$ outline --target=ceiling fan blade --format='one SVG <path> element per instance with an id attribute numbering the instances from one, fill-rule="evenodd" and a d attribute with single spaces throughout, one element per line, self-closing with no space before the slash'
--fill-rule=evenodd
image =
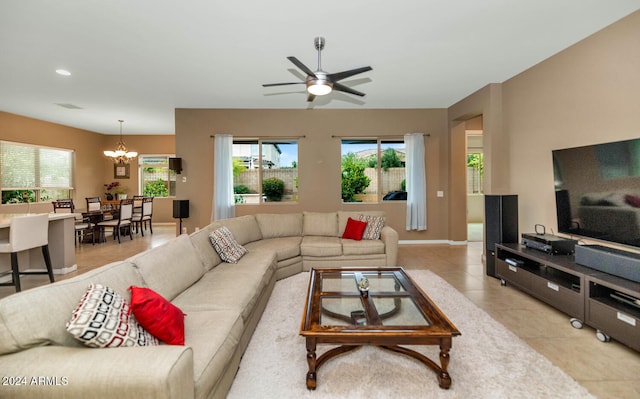
<path id="1" fill-rule="evenodd" d="M 261 86 L 266 87 L 279 86 L 288 85 L 303 84 L 306 82 L 287 82 L 285 83 L 278 83 L 264 84 Z"/>
<path id="2" fill-rule="evenodd" d="M 296 58 L 296 57 L 291 56 L 286 58 L 289 60 L 301 70 L 306 73 L 306 74 L 315 78 L 317 78 L 317 77 L 313 71 L 312 71 L 305 65 Z"/>
<path id="3" fill-rule="evenodd" d="M 313 94 L 309 93 L 307 98 L 307 102 L 312 102 L 315 98 L 316 96 Z"/>
<path id="4" fill-rule="evenodd" d="M 344 79 L 351 76 L 372 70 L 372 67 L 368 66 L 364 67 L 363 67 L 350 70 L 346 71 L 329 74 L 328 73 L 327 77 L 334 82 Z"/>
<path id="5" fill-rule="evenodd" d="M 333 82 L 333 89 L 339 91 L 348 93 L 363 97 L 366 95 L 363 93 L 346 86 L 341 84 L 337 82 Z"/>

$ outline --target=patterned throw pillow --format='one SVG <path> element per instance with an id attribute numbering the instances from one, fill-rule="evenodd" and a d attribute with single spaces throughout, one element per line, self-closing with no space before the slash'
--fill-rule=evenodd
<path id="1" fill-rule="evenodd" d="M 73 312 L 72 316 L 66 327 L 67 331 L 87 346 L 97 348 L 104 348 L 138 346 L 152 346 L 160 344 L 158 340 L 141 326 L 130 313 L 130 307 L 126 300 L 111 288 L 98 284 L 91 284 L 88 288 L 77 307 Z"/>
<path id="2" fill-rule="evenodd" d="M 382 216 L 377 217 L 370 215 L 359 215 L 358 220 L 363 221 L 368 223 L 361 239 L 368 240 L 376 240 L 380 238 L 380 233 L 384 225 L 384 217 Z"/>
<path id="3" fill-rule="evenodd" d="M 247 253 L 246 249 L 236 241 L 232 234 L 226 226 L 223 226 L 210 233 L 209 238 L 215 250 L 223 261 L 230 263 L 238 263 L 241 257 Z"/>

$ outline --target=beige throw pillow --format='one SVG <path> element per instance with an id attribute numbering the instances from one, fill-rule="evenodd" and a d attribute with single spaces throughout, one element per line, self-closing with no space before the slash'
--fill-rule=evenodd
<path id="1" fill-rule="evenodd" d="M 359 221 L 367 222 L 367 225 L 362 237 L 363 240 L 376 240 L 380 238 L 381 231 L 384 226 L 384 217 L 380 216 L 360 215 L 358 218 Z"/>
<path id="2" fill-rule="evenodd" d="M 230 263 L 237 263 L 247 252 L 246 248 L 245 248 L 236 241 L 233 235 L 227 227 L 223 226 L 210 233 L 209 238 L 215 250 L 223 261 Z"/>

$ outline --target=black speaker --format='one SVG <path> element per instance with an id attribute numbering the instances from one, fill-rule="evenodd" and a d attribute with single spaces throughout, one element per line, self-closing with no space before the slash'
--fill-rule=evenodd
<path id="1" fill-rule="evenodd" d="M 556 200 L 556 208 L 558 227 L 558 232 L 567 232 L 571 231 L 572 225 L 571 207 L 570 205 L 569 190 L 558 190 L 555 192 Z"/>
<path id="2" fill-rule="evenodd" d="M 173 200 L 173 218 L 189 218 L 189 200 Z"/>
<path id="3" fill-rule="evenodd" d="M 496 278 L 495 269 L 495 243 L 518 243 L 518 204 L 517 195 L 485 195 L 485 231 L 486 253 L 486 274 Z"/>
<path id="4" fill-rule="evenodd" d="M 174 171 L 178 174 L 180 174 L 182 170 L 182 158 L 169 158 L 169 169 Z"/>

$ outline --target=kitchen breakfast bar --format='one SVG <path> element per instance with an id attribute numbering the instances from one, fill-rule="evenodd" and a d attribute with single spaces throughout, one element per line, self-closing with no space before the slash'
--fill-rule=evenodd
<path id="1" fill-rule="evenodd" d="M 75 258 L 75 214 L 49 213 L 48 244 L 54 274 L 64 274 L 72 272 L 77 269 Z M 44 269 L 45 265 L 40 248 L 36 248 L 18 253 L 20 269 L 23 270 Z M 18 214 L 0 213 L 0 239 L 8 239 L 11 221 L 12 217 L 28 215 L 24 213 Z M 0 272 L 11 270 L 10 254 L 0 254 Z M 11 275 L 4 277 L 10 281 Z"/>

